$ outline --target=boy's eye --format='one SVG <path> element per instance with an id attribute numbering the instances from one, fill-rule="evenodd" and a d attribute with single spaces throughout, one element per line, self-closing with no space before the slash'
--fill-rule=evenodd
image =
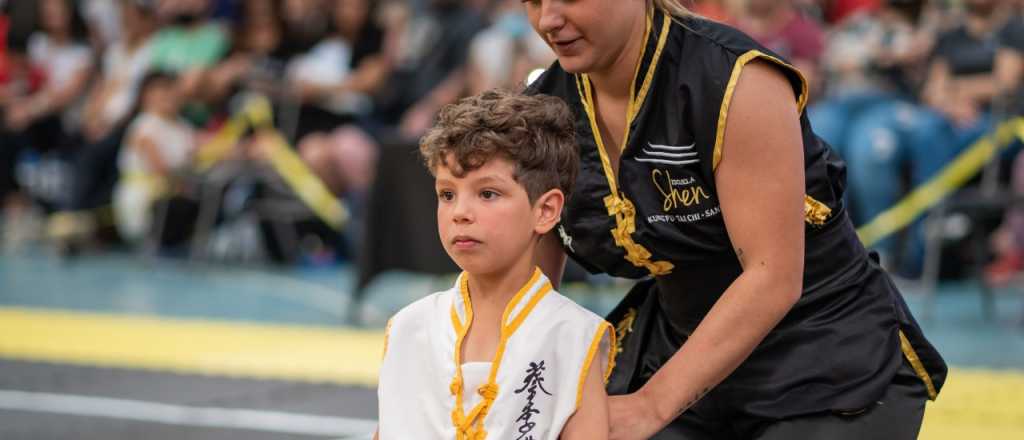
<path id="1" fill-rule="evenodd" d="M 485 190 L 480 193 L 481 198 L 485 200 L 490 200 L 495 198 L 499 195 L 497 192 L 490 190 Z"/>
<path id="2" fill-rule="evenodd" d="M 450 201 L 454 199 L 454 194 L 452 191 L 448 190 L 443 190 L 438 192 L 438 196 L 440 200 L 446 201 Z"/>

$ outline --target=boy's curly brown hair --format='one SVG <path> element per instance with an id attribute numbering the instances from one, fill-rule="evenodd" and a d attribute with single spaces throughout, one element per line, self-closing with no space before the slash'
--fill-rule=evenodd
<path id="1" fill-rule="evenodd" d="M 443 107 L 436 124 L 421 140 L 420 151 L 431 173 L 436 174 L 437 167 L 444 166 L 459 178 L 495 157 L 502 157 L 515 165 L 514 177 L 525 189 L 532 204 L 542 194 L 554 188 L 560 189 L 567 197 L 571 194 L 578 170 L 578 153 L 575 141 L 574 119 L 568 106 L 559 98 L 543 95 L 530 96 L 501 90 L 491 90 Z M 450 156 L 455 164 L 448 163 Z"/>

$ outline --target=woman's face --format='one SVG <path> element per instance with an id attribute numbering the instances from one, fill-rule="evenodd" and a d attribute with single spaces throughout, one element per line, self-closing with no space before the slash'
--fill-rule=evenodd
<path id="1" fill-rule="evenodd" d="M 71 12 L 68 8 L 68 4 L 63 0 L 45 0 L 40 3 L 41 11 L 42 25 L 45 31 L 52 34 L 57 33 L 66 33 L 70 31 Z"/>
<path id="2" fill-rule="evenodd" d="M 528 0 L 523 2 L 532 26 L 554 52 L 565 70 L 572 73 L 585 73 L 605 70 L 617 62 L 628 40 L 637 16 L 645 14 L 646 0 Z"/>

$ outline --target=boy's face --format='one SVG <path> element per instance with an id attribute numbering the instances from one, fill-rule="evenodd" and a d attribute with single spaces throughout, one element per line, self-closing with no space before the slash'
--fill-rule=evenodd
<path id="1" fill-rule="evenodd" d="M 553 222 L 548 218 L 552 215 L 544 202 L 552 192 L 540 197 L 536 203 L 531 205 L 527 192 L 513 177 L 514 165 L 506 159 L 492 158 L 482 166 L 458 178 L 444 165 L 437 166 L 435 187 L 438 197 L 438 221 L 440 238 L 446 251 L 461 268 L 470 273 L 484 275 L 497 274 L 507 270 L 517 263 L 532 262 L 532 246 L 536 236 L 547 232 L 557 220 L 561 207 L 560 196 Z M 453 166 L 458 166 L 450 156 L 447 163 Z"/>

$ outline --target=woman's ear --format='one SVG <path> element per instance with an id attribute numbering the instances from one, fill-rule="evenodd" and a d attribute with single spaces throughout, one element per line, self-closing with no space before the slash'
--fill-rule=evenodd
<path id="1" fill-rule="evenodd" d="M 561 190 L 556 188 L 548 191 L 537 198 L 534 204 L 535 226 L 535 232 L 541 235 L 545 234 L 555 227 L 560 219 L 565 200 L 564 194 Z"/>

